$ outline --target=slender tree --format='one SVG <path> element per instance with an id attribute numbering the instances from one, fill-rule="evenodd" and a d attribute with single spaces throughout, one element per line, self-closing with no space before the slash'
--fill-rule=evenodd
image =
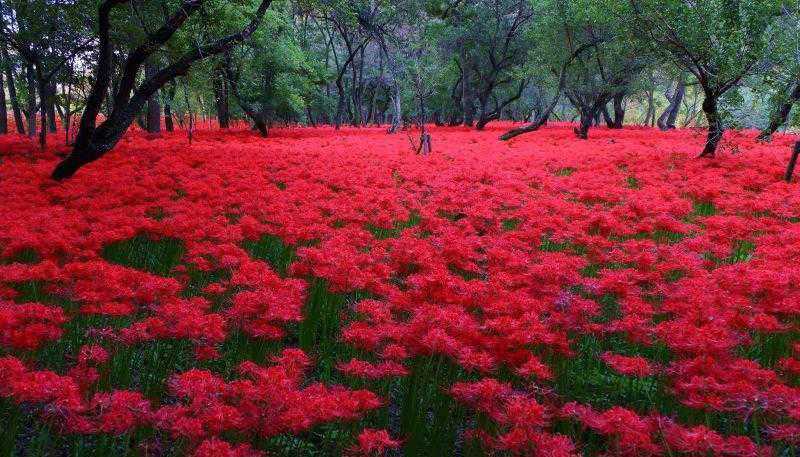
<path id="1" fill-rule="evenodd" d="M 3 71 L 6 77 L 6 82 L 8 90 L 9 100 L 11 105 L 17 133 L 25 135 L 25 126 L 22 117 L 22 112 L 17 94 L 14 77 L 15 77 L 12 65 L 5 44 L 0 44 L 0 50 L 2 61 Z"/>

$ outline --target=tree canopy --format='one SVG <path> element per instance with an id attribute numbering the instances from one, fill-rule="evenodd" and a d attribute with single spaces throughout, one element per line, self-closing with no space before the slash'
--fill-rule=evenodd
<path id="1" fill-rule="evenodd" d="M 388 133 L 427 123 L 470 126 L 481 130 L 498 119 L 529 122 L 501 137 L 506 139 L 535 130 L 549 120 L 577 121 L 576 135 L 588 139 L 592 125 L 604 124 L 615 129 L 634 122 L 667 129 L 687 125 L 709 128 L 702 156 L 713 156 L 727 127 L 762 128 L 761 139 L 798 123 L 791 110 L 800 97 L 800 7 L 797 0 L 710 0 L 699 2 L 648 0 L 368 0 L 350 1 L 328 0 L 70 0 L 1 0 L 0 4 L 3 78 L 2 132 L 8 131 L 6 111 L 11 108 L 17 132 L 37 135 L 42 146 L 60 126 L 74 151 L 53 175 L 63 179 L 112 148 L 133 122 L 152 132 L 192 124 L 197 116 L 215 118 L 222 129 L 238 119 L 250 123 L 264 136 L 275 123 L 354 125 L 387 124 Z"/>

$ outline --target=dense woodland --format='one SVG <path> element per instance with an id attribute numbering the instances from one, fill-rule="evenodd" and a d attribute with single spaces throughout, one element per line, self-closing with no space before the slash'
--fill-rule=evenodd
<path id="1" fill-rule="evenodd" d="M 576 121 L 575 135 L 586 139 L 594 125 L 618 128 L 634 123 L 668 129 L 685 126 L 709 128 L 702 155 L 713 157 L 725 128 L 758 128 L 766 141 L 774 131 L 798 124 L 791 107 L 800 97 L 800 6 L 796 0 L 704 0 L 699 2 L 642 0 L 432 0 L 366 1 L 316 0 L 286 1 L 2 0 L 0 132 L 16 131 L 37 138 L 43 147 L 49 140 L 73 144 L 73 152 L 52 175 L 64 179 L 112 148 L 132 123 L 152 133 L 214 122 L 223 130 L 238 120 L 246 120 L 263 136 L 276 124 L 386 125 L 388 134 L 413 127 L 421 131 L 419 150 L 431 148 L 424 124 L 465 125 L 479 129 L 496 120 L 526 121 L 526 125 L 504 134 L 502 140 L 535 130 L 549 120 Z"/>

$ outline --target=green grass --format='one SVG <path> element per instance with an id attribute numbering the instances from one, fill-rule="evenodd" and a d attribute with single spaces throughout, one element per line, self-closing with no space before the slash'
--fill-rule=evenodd
<path id="1" fill-rule="evenodd" d="M 541 239 L 539 250 L 545 252 L 567 252 L 576 255 L 581 255 L 585 254 L 586 250 L 585 246 L 574 243 L 568 240 L 560 242 L 553 240 L 552 235 L 548 234 L 544 234 Z"/>
<path id="2" fill-rule="evenodd" d="M 392 228 L 385 228 L 376 226 L 372 224 L 366 224 L 365 228 L 372 233 L 375 238 L 380 240 L 399 237 L 403 230 L 417 226 L 421 220 L 420 214 L 412 210 L 406 220 L 395 221 Z"/>
<path id="3" fill-rule="evenodd" d="M 501 229 L 504 231 L 513 231 L 517 229 L 522 222 L 522 220 L 518 218 L 511 218 L 505 219 L 501 222 Z"/>
<path id="4" fill-rule="evenodd" d="M 161 276 L 169 276 L 172 271 L 179 263 L 185 251 L 182 240 L 172 238 L 155 239 L 145 234 L 140 234 L 130 239 L 111 243 L 105 246 L 102 251 L 102 257 L 107 261 Z"/>
<path id="5" fill-rule="evenodd" d="M 614 335 L 604 338 L 588 335 L 584 335 L 577 338 L 573 347 L 577 355 L 571 358 L 559 356 L 552 361 L 556 376 L 554 383 L 555 391 L 566 400 L 581 402 L 602 410 L 610 408 L 616 405 L 627 407 L 642 413 L 648 413 L 665 405 L 673 405 L 675 401 L 668 395 L 664 380 L 656 375 L 640 378 L 625 376 L 610 369 L 599 357 L 603 352 L 608 351 L 629 356 L 643 356 L 655 362 L 667 362 L 671 357 L 664 346 L 658 345 L 650 347 L 635 345 L 620 337 Z M 670 408 L 665 408 L 664 412 L 668 412 Z"/>
<path id="6" fill-rule="evenodd" d="M 358 353 L 351 347 L 340 341 L 340 331 L 345 324 L 354 318 L 353 307 L 356 302 L 362 299 L 371 297 L 369 293 L 359 291 L 346 294 L 331 293 L 325 280 L 318 278 L 312 278 L 309 285 L 308 296 L 303 312 L 304 318 L 298 326 L 298 339 L 299 347 L 314 357 L 316 377 L 324 382 L 338 379 L 338 375 L 335 369 L 337 363 L 347 361 Z"/>
<path id="7" fill-rule="evenodd" d="M 30 248 L 25 248 L 18 251 L 13 255 L 7 258 L 0 258 L 0 265 L 5 264 L 17 263 L 28 264 L 35 264 L 40 262 L 40 257 L 34 249 Z"/>
<path id="8" fill-rule="evenodd" d="M 466 411 L 446 392 L 456 381 L 469 379 L 466 373 L 457 365 L 443 356 L 416 357 L 411 364 L 411 374 L 401 381 L 397 389 L 393 391 L 393 403 L 399 406 L 398 418 L 400 435 L 406 438 L 403 449 L 405 456 L 444 456 L 457 455 L 457 443 L 459 439 L 459 430 L 466 418 Z"/>
<path id="9" fill-rule="evenodd" d="M 694 216 L 704 217 L 711 216 L 717 214 L 717 210 L 713 202 L 709 201 L 703 201 L 697 200 L 693 202 L 693 211 L 691 215 Z"/>
<path id="10" fill-rule="evenodd" d="M 296 253 L 294 247 L 286 244 L 278 237 L 273 235 L 265 235 L 256 241 L 245 241 L 243 244 L 244 249 L 249 253 L 251 257 L 268 262 L 277 273 L 283 277 L 287 276 L 290 265 L 296 259 Z"/>

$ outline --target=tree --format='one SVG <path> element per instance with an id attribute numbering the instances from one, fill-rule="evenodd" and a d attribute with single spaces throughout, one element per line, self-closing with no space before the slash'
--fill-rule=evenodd
<path id="1" fill-rule="evenodd" d="M 221 83 L 213 83 L 229 88 L 236 102 L 262 136 L 267 136 L 269 124 L 276 120 L 298 119 L 306 115 L 309 101 L 324 82 L 324 69 L 311 58 L 306 51 L 301 48 L 292 20 L 290 12 L 284 9 L 274 8 L 260 29 L 247 42 L 235 47 L 226 53 L 220 65 L 223 71 L 224 79 Z M 220 90 L 217 86 L 214 90 L 215 100 Z"/>
<path id="2" fill-rule="evenodd" d="M 772 109 L 767 126 L 759 133 L 758 140 L 768 140 L 779 128 L 787 123 L 792 107 L 800 101 L 800 1 L 796 0 L 786 1 L 782 8 L 782 12 L 775 26 L 778 31 L 774 46 L 768 59 L 771 64 L 765 78 L 768 90 L 772 91 Z"/>
<path id="3" fill-rule="evenodd" d="M 14 118 L 16 129 L 19 134 L 25 134 L 25 128 L 22 118 L 22 114 L 17 95 L 15 80 L 15 74 L 5 45 L 3 42 L 0 46 L 0 53 L 2 69 L 5 75 L 5 81 L 8 87 L 8 92 Z"/>
<path id="4" fill-rule="evenodd" d="M 254 14 L 245 27 L 237 31 L 202 43 L 201 37 L 176 59 L 146 78 L 137 86 L 136 79 L 141 67 L 154 52 L 162 47 L 203 5 L 203 0 L 184 0 L 156 31 L 149 35 L 147 39 L 129 52 L 122 66 L 123 71 L 112 101 L 110 115 L 97 126 L 97 118 L 105 98 L 109 92 L 112 45 L 110 34 L 112 10 L 127 0 L 105 0 L 99 6 L 97 16 L 97 63 L 92 80 L 92 88 L 82 115 L 79 129 L 71 154 L 57 165 L 52 174 L 53 178 L 58 180 L 71 177 L 79 168 L 98 159 L 114 147 L 148 99 L 164 86 L 178 76 L 185 75 L 196 62 L 224 52 L 248 38 L 257 29 L 272 0 L 261 0 Z"/>
<path id="5" fill-rule="evenodd" d="M 547 122 L 556 106 L 566 85 L 567 71 L 574 60 L 597 43 L 594 40 L 579 46 L 572 51 L 561 64 L 557 72 L 552 69 L 553 73 L 558 75 L 558 83 L 550 102 L 545 108 L 540 110 L 536 115 L 534 120 L 525 126 L 513 129 L 502 135 L 500 139 L 506 141 L 522 134 L 538 130 Z"/>
<path id="6" fill-rule="evenodd" d="M 673 85 L 671 81 L 664 96 L 668 100 L 668 105 L 664 110 L 657 120 L 658 128 L 664 131 L 674 129 L 678 113 L 679 113 L 681 104 L 685 95 L 686 85 L 685 74 L 681 73 Z"/>
<path id="7" fill-rule="evenodd" d="M 774 20 L 780 12 L 781 0 L 708 0 L 697 2 L 688 2 L 681 0 L 630 0 L 634 21 L 633 31 L 648 43 L 654 53 L 668 56 L 697 79 L 704 96 L 702 106 L 708 125 L 708 135 L 701 157 L 713 157 L 723 135 L 725 128 L 719 105 L 721 97 L 739 84 L 742 79 L 756 70 L 763 61 L 775 33 Z"/>
<path id="8" fill-rule="evenodd" d="M 556 40 L 565 43 L 562 48 L 549 51 L 554 62 L 563 62 L 575 53 L 574 62 L 566 67 L 566 78 L 563 92 L 578 112 L 581 121 L 574 131 L 579 138 L 588 139 L 588 131 L 596 119 L 600 119 L 608 103 L 617 98 L 621 107 L 621 100 L 631 84 L 649 63 L 649 57 L 628 32 L 622 21 L 627 16 L 628 8 L 626 2 L 618 0 L 577 0 L 571 1 L 555 0 L 545 6 L 548 10 L 543 28 L 552 38 L 547 41 Z M 574 52 L 586 45 L 583 52 Z M 608 122 L 613 125 L 613 119 Z"/>
<path id="9" fill-rule="evenodd" d="M 522 70 L 530 47 L 525 38 L 535 15 L 528 0 L 479 0 L 471 2 L 459 2 L 450 6 L 443 15 L 449 28 L 444 32 L 443 48 L 458 51 L 453 53 L 459 69 L 463 123 L 470 126 L 475 120 L 475 105 L 477 101 L 477 116 L 476 129 L 481 130 L 491 121 L 499 119 L 504 109 L 521 98 L 529 79 Z"/>
<path id="10" fill-rule="evenodd" d="M 0 134 L 4 135 L 8 133 L 7 116 L 8 116 L 6 103 L 4 82 L 3 81 L 3 75 L 0 71 Z"/>
<path id="11" fill-rule="evenodd" d="M 62 2 L 55 6 L 46 0 L 0 0 L 0 40 L 12 48 L 24 62 L 27 81 L 28 110 L 28 135 L 35 136 L 35 116 L 37 109 L 40 114 L 39 142 L 43 149 L 46 145 L 47 130 L 49 117 L 51 129 L 55 125 L 53 101 L 54 97 L 52 81 L 67 63 L 86 50 L 90 39 L 85 32 L 82 19 L 86 8 L 86 2 Z M 35 99 L 38 93 L 38 105 Z"/>

